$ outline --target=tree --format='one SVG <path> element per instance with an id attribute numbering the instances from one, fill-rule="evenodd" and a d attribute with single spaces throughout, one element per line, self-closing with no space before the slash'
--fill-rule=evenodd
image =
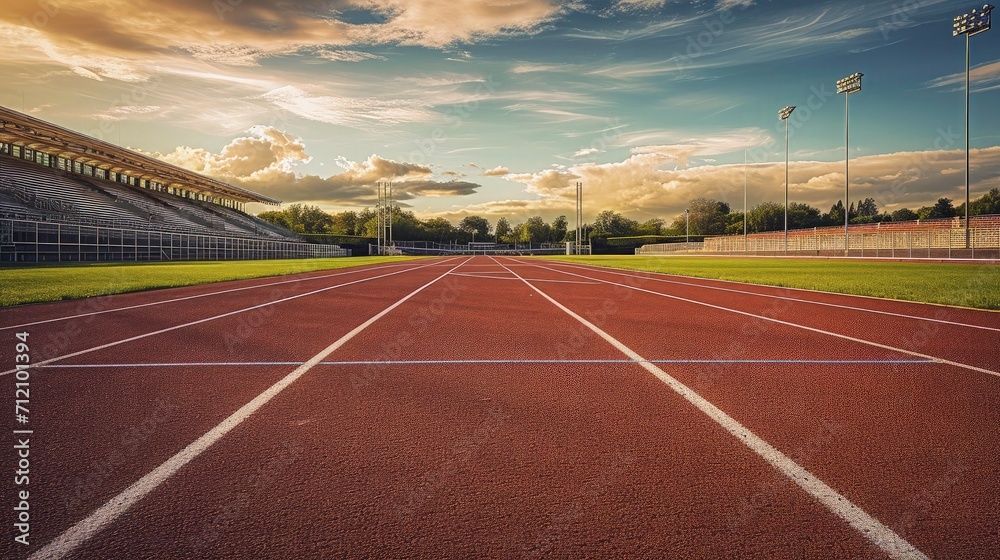
<path id="1" fill-rule="evenodd" d="M 865 199 L 858 204 L 857 212 L 858 216 L 869 217 L 878 216 L 878 209 L 874 199 L 869 197 Z"/>
<path id="2" fill-rule="evenodd" d="M 653 218 L 639 225 L 636 232 L 637 235 L 663 235 L 665 228 L 665 223 L 663 219 L 657 218 Z"/>
<path id="3" fill-rule="evenodd" d="M 821 224 L 821 217 L 819 209 L 803 203 L 789 203 L 788 212 L 788 229 L 800 229 L 816 227 Z"/>
<path id="4" fill-rule="evenodd" d="M 455 234 L 455 229 L 447 219 L 439 217 L 435 217 L 424 221 L 422 225 L 424 232 L 425 240 L 443 243 L 451 240 Z"/>
<path id="5" fill-rule="evenodd" d="M 993 188 L 987 193 L 977 199 L 972 201 L 970 208 L 970 216 L 974 216 L 1000 214 L 1000 188 Z M 957 214 L 964 217 L 964 203 L 958 210 Z"/>
<path id="6" fill-rule="evenodd" d="M 620 214 L 611 210 L 605 210 L 598 214 L 593 225 L 594 229 L 592 237 L 619 237 L 635 235 L 638 228 L 638 222 L 627 218 Z"/>
<path id="7" fill-rule="evenodd" d="M 359 222 L 359 216 L 357 212 L 351 211 L 346 211 L 332 215 L 332 223 L 328 232 L 340 235 L 357 235 L 357 230 Z"/>
<path id="8" fill-rule="evenodd" d="M 784 206 L 774 202 L 764 202 L 752 207 L 748 213 L 748 229 L 752 232 L 757 232 L 780 231 L 784 229 Z"/>
<path id="9" fill-rule="evenodd" d="M 551 236 L 551 227 L 539 216 L 535 216 L 528 219 L 524 225 L 523 241 L 534 243 L 541 243 L 548 242 Z"/>
<path id="10" fill-rule="evenodd" d="M 911 221 L 919 219 L 919 217 L 917 213 L 907 208 L 902 208 L 892 212 L 891 217 L 892 221 L 896 222 L 905 221 Z"/>
<path id="11" fill-rule="evenodd" d="M 317 206 L 298 204 L 293 204 L 282 210 L 259 213 L 258 218 L 273 224 L 281 226 L 298 233 L 316 234 L 328 232 L 333 223 L 332 217 Z"/>
<path id="12" fill-rule="evenodd" d="M 825 215 L 823 220 L 826 225 L 839 225 L 844 224 L 845 219 L 844 214 L 844 205 L 842 200 L 838 200 L 838 202 L 832 206 L 829 212 Z"/>
<path id="13" fill-rule="evenodd" d="M 480 238 L 480 240 L 485 240 L 489 234 L 490 226 L 489 222 L 485 218 L 478 216 L 468 216 L 462 219 L 458 227 L 461 231 L 473 234 L 473 239 L 477 234 Z"/>
<path id="14" fill-rule="evenodd" d="M 568 235 L 568 221 L 565 215 L 560 215 L 551 223 L 551 242 L 560 242 L 565 240 Z"/>
<path id="15" fill-rule="evenodd" d="M 497 242 L 513 242 L 512 233 L 512 229 L 508 221 L 505 217 L 500 217 L 496 223 L 495 232 Z"/>
<path id="16" fill-rule="evenodd" d="M 725 233 L 727 222 L 727 216 L 730 212 L 730 208 L 727 203 L 705 198 L 698 198 L 691 201 L 689 205 L 690 215 L 690 231 L 692 235 L 720 235 Z"/>
<path id="17" fill-rule="evenodd" d="M 952 203 L 952 200 L 948 198 L 940 198 L 934 206 L 930 208 L 927 218 L 929 219 L 955 217 L 956 211 Z"/>
<path id="18" fill-rule="evenodd" d="M 744 214 L 741 210 L 740 212 L 732 212 L 727 215 L 726 226 L 726 235 L 734 235 L 743 234 L 744 230 L 744 222 L 743 218 Z M 747 230 L 749 233 L 749 223 L 747 223 Z"/>

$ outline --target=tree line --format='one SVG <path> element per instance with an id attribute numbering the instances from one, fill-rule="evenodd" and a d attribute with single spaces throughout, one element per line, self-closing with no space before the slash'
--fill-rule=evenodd
<path id="1" fill-rule="evenodd" d="M 575 240 L 575 230 L 571 229 L 566 216 L 559 216 L 550 223 L 537 215 L 514 225 L 502 216 L 494 225 L 482 216 L 466 216 L 457 225 L 444 218 L 438 217 L 421 220 L 412 212 L 395 206 L 392 210 L 393 237 L 400 240 L 467 243 L 473 241 L 496 241 L 502 243 L 557 243 Z M 668 225 L 664 219 L 654 218 L 641 223 L 611 210 L 600 211 L 593 222 L 583 225 L 588 238 L 645 236 L 722 235 L 743 233 L 743 212 L 733 210 L 728 203 L 699 197 L 689 203 L 689 215 L 679 214 Z M 378 230 L 376 212 L 372 209 L 329 214 L 316 206 L 293 204 L 282 210 L 263 212 L 257 217 L 297 233 L 357 236 L 375 238 Z M 865 198 L 846 209 L 853 224 L 944 218 L 965 215 L 964 202 L 956 207 L 950 198 L 940 198 L 935 204 L 914 209 L 902 208 L 892 212 L 880 211 L 874 198 Z M 804 203 L 790 203 L 788 209 L 788 228 L 795 229 L 843 225 L 845 208 L 841 200 L 825 212 Z M 784 230 L 784 205 L 773 202 L 762 202 L 747 211 L 747 229 L 749 233 Z M 1000 214 L 1000 189 L 995 188 L 970 203 L 970 215 Z"/>

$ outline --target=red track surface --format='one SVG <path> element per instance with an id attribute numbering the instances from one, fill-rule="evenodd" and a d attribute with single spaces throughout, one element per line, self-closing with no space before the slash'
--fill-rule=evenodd
<path id="1" fill-rule="evenodd" d="M 546 294 L 692 390 L 924 554 L 934 558 L 1000 558 L 1000 314 L 511 258 L 466 257 L 210 285 L 0 311 L 0 371 L 13 367 L 14 332 L 29 331 L 33 362 L 54 358 L 31 376 L 31 546 L 13 543 L 14 457 L 8 444 L 2 456 L 5 536 L 0 556 L 20 558 L 43 549 L 81 558 L 274 557 L 494 557 L 885 558 L 889 554 L 668 385 L 542 295 Z M 367 326 L 129 506 L 102 517 L 107 524 L 68 545 L 65 536 L 100 509 L 327 347 L 411 293 L 411 297 Z M 13 398 L 13 376 L 4 375 L 4 400 Z"/>

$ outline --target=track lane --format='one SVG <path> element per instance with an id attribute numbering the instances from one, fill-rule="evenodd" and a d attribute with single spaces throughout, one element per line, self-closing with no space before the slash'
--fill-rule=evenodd
<path id="1" fill-rule="evenodd" d="M 531 260 L 519 259 L 520 265 L 530 265 L 544 262 L 550 266 L 571 270 L 606 273 L 613 276 L 641 278 L 662 284 L 689 287 L 699 287 L 703 289 L 729 293 L 735 296 L 748 296 L 766 298 L 780 298 L 815 305 L 822 308 L 839 307 L 877 315 L 912 317 L 919 317 L 934 321 L 940 321 L 979 326 L 994 330 L 1000 328 L 1000 312 L 951 306 L 811 290 L 695 277 L 672 274 L 623 269 L 594 265 L 581 265 L 546 259 Z M 973 286 L 956 286 L 956 291 L 967 291 L 977 286 L 1000 281 L 1000 273 L 994 267 L 977 277 Z"/>
<path id="2" fill-rule="evenodd" d="M 178 309 L 158 308 L 152 313 L 147 309 L 133 309 L 112 315 L 90 316 L 63 324 L 53 323 L 42 325 L 40 329 L 31 330 L 35 347 L 34 360 L 36 365 L 59 362 L 82 355 L 152 337 L 159 337 L 163 334 L 232 317 L 248 322 L 246 326 L 234 332 L 237 336 L 247 328 L 258 328 L 254 321 L 258 322 L 271 315 L 275 307 L 301 298 L 313 296 L 341 288 L 389 278 L 412 271 L 435 266 L 435 260 L 396 271 L 376 270 L 373 274 L 351 279 L 340 279 L 329 285 L 310 285 L 299 282 L 277 287 L 269 292 L 241 292 L 230 294 L 226 299 L 214 301 L 209 305 L 185 306 Z M 13 370 L 0 371 L 0 376 L 9 375 Z"/>
<path id="3" fill-rule="evenodd" d="M 781 322 L 809 331 L 817 331 L 840 338 L 850 338 L 892 351 L 904 352 L 914 356 L 931 358 L 961 366 L 980 373 L 1000 376 L 1000 354 L 984 350 L 1000 344 L 1000 332 L 979 328 L 968 328 L 960 325 L 924 321 L 914 318 L 895 317 L 890 324 L 883 317 L 842 309 L 827 308 L 823 313 L 818 313 L 807 304 L 784 298 L 770 298 L 766 300 L 747 300 L 735 299 L 725 292 L 698 290 L 697 288 L 672 286 L 667 289 L 646 283 L 641 279 L 625 276 L 633 288 L 708 307 L 724 310 L 732 314 L 765 316 L 774 322 Z M 620 283 L 623 278 L 602 276 L 599 269 L 592 273 L 583 274 L 532 262 L 529 267 L 558 273 L 574 278 L 587 278 L 606 283 Z M 954 344 L 954 340 L 962 340 L 963 344 Z"/>
<path id="4" fill-rule="evenodd" d="M 176 472 L 208 450 L 216 443 L 309 371 L 313 367 L 365 329 L 417 294 L 447 275 L 446 272 L 417 288 L 352 329 L 313 357 L 306 363 L 286 375 L 227 417 L 220 423 L 162 463 L 110 500 L 31 555 L 32 560 L 61 558 L 73 553 L 80 546 L 103 531 L 106 526 L 113 523 L 147 495 L 168 481 Z"/>
<path id="5" fill-rule="evenodd" d="M 289 372 L 293 366 L 232 368 L 219 372 L 202 368 L 36 369 L 32 379 L 35 439 L 32 453 L 39 508 L 45 519 L 32 534 L 37 539 L 46 539 L 97 506 L 193 440 Z M 183 330 L 79 357 L 80 363 L 110 363 L 127 356 L 145 363 L 180 361 L 209 347 L 219 353 L 228 333 L 242 336 L 237 351 L 259 348 L 289 355 L 301 362 L 385 307 L 387 298 L 399 298 L 441 273 L 434 266 L 393 277 L 392 283 L 380 286 L 376 298 L 365 284 L 324 293 L 297 304 L 273 317 L 277 322 L 239 332 L 235 317 L 202 332 Z M 9 455 L 3 455 L 4 466 L 12 467 Z M 325 319 L 321 329 L 314 322 Z M 305 323 L 291 322 L 301 318 Z"/>
<path id="6" fill-rule="evenodd" d="M 183 556 L 326 557 L 489 557 L 596 556 L 718 558 L 830 557 L 884 558 L 879 551 L 636 364 L 503 364 L 393 365 L 371 372 L 361 365 L 319 366 L 178 474 L 170 488 L 160 487 L 121 520 L 81 548 L 81 559 L 128 551 L 150 559 Z M 456 358 L 472 355 L 520 358 L 551 354 L 574 337 L 574 321 L 520 284 L 454 276 L 408 301 L 341 348 L 331 359 Z M 734 528 L 728 512 L 749 508 L 755 483 L 763 480 L 780 490 L 767 522 Z M 579 355 L 610 356 L 617 352 L 600 341 L 580 348 Z M 498 325 L 520 325 L 517 337 L 499 336 Z M 398 335 L 408 334 L 411 342 L 400 345 Z"/>
<path id="7" fill-rule="evenodd" d="M 663 366 L 674 376 L 792 456 L 803 456 L 804 466 L 839 489 L 862 508 L 913 538 L 912 542 L 933 557 L 962 557 L 969 551 L 988 557 L 1000 550 L 1000 518 L 993 498 L 1000 490 L 994 475 L 1000 444 L 995 428 L 1000 422 L 1000 395 L 996 378 L 938 364 L 802 366 L 775 365 L 695 364 L 688 366 Z M 650 316 L 682 303 L 639 291 L 603 328 L 645 355 L 661 352 L 698 324 L 710 320 L 720 353 L 744 354 L 738 326 L 727 327 L 704 315 L 690 314 L 684 326 L 666 325 L 658 338 L 645 335 Z M 601 297 L 600 290 L 579 285 L 556 291 L 541 283 L 538 287 L 574 309 L 582 302 Z M 755 343 L 778 356 L 785 355 L 786 338 L 775 331 L 761 331 Z M 833 425 L 837 437 L 815 438 Z"/>

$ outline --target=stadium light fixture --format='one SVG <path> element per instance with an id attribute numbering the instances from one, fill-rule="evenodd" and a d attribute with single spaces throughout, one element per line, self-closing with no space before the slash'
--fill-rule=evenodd
<path id="1" fill-rule="evenodd" d="M 796 106 L 786 106 L 778 112 L 780 120 L 785 121 L 786 127 L 786 163 L 784 208 L 784 252 L 787 253 L 788 247 L 788 201 L 789 179 L 789 145 L 788 120 L 793 111 L 795 110 Z"/>
<path id="2" fill-rule="evenodd" d="M 845 193 L 844 198 L 845 220 L 845 228 L 844 232 L 845 244 L 845 256 L 849 255 L 849 200 L 849 98 L 850 94 L 859 92 L 862 88 L 861 80 L 863 73 L 856 73 L 837 81 L 836 85 L 838 94 L 845 94 Z"/>
<path id="3" fill-rule="evenodd" d="M 965 171 L 966 189 L 965 217 L 966 249 L 970 248 L 970 144 L 969 140 L 970 134 L 969 114 L 970 98 L 970 37 L 985 32 L 991 28 L 991 13 L 995 6 L 984 4 L 981 8 L 975 9 L 968 13 L 955 17 L 953 24 L 953 37 L 964 35 L 966 39 L 966 71 L 965 82 L 966 104 L 965 118 L 966 130 L 965 134 L 966 146 L 966 167 Z"/>

